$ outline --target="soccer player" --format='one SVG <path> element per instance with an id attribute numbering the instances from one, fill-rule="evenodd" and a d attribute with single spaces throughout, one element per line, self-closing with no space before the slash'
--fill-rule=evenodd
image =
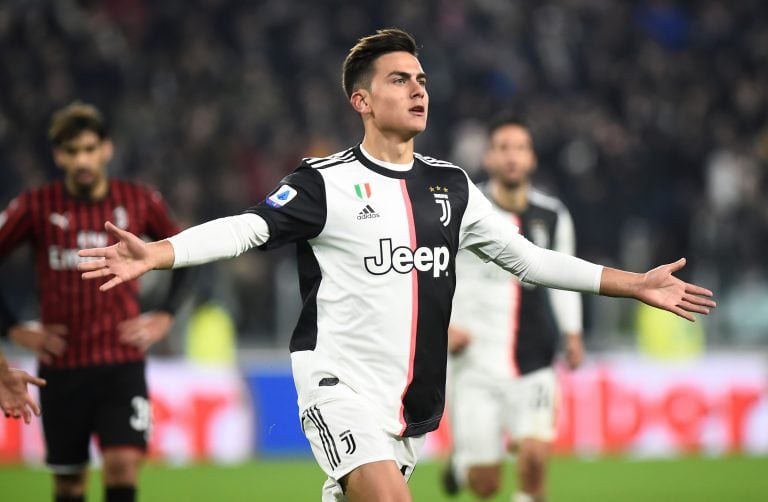
<path id="1" fill-rule="evenodd" d="M 167 301 L 159 310 L 140 315 L 137 281 L 129 282 L 105 294 L 99 293 L 97 285 L 81 281 L 77 271 L 78 249 L 106 245 L 114 240 L 103 228 L 103 221 L 110 218 L 120 228 L 155 238 L 165 238 L 180 230 L 170 218 L 160 193 L 137 184 L 108 178 L 106 168 L 114 150 L 100 113 L 94 106 L 76 102 L 53 114 L 49 133 L 55 162 L 64 172 L 63 179 L 19 194 L 0 215 L 0 255 L 5 255 L 25 241 L 32 245 L 39 288 L 41 322 L 17 323 L 9 329 L 10 339 L 38 353 L 39 375 L 49 383 L 41 389 L 44 434 L 47 451 L 46 461 L 54 473 L 55 501 L 84 501 L 90 437 L 97 434 L 103 460 L 103 476 L 107 502 L 135 501 L 137 476 L 146 448 L 146 439 L 150 425 L 150 406 L 145 378 L 145 350 L 165 335 L 172 323 L 174 309 L 182 299 L 182 278 L 175 271 Z"/>
<path id="2" fill-rule="evenodd" d="M 407 481 L 414 468 L 426 433 L 436 428 L 443 413 L 447 350 L 447 332 L 455 283 L 454 260 L 457 249 L 467 247 L 529 282 L 617 296 L 631 296 L 693 320 L 692 312 L 706 313 L 713 305 L 708 291 L 671 276 L 684 262 L 659 267 L 646 274 L 636 274 L 603 267 L 540 248 L 521 237 L 513 225 L 501 219 L 460 167 L 414 153 L 414 137 L 426 128 L 428 108 L 427 77 L 418 60 L 416 44 L 412 36 L 398 29 L 385 29 L 359 40 L 343 61 L 342 84 L 351 105 L 361 117 L 364 129 L 363 143 L 328 157 L 306 159 L 261 203 L 241 214 L 201 224 L 166 240 L 148 244 L 107 221 L 106 229 L 121 241 L 116 245 L 80 251 L 80 256 L 99 258 L 79 265 L 85 279 L 108 278 L 100 287 L 105 292 L 152 269 L 189 266 L 238 255 L 253 247 L 268 249 L 295 242 L 303 307 L 290 343 L 293 374 L 299 400 L 301 424 L 318 463 L 329 477 L 323 487 L 323 501 L 411 501 Z"/>
<path id="3" fill-rule="evenodd" d="M 566 360 L 571 368 L 577 368 L 583 359 L 581 296 L 576 292 L 542 288 L 520 282 L 493 265 L 485 263 L 469 251 L 461 250 L 457 255 L 457 283 L 449 332 L 450 374 L 451 390 L 448 403 L 454 442 L 453 454 L 443 478 L 445 490 L 453 495 L 465 484 L 478 498 L 492 497 L 500 487 L 505 449 L 505 432 L 513 438 L 518 450 L 517 472 L 519 488 L 514 500 L 518 502 L 544 500 L 547 459 L 555 436 L 556 377 L 552 366 L 561 332 L 565 337 Z M 575 254 L 574 227 L 568 211 L 560 201 L 532 187 L 531 180 L 537 161 L 530 132 L 520 119 L 504 115 L 489 126 L 489 145 L 483 162 L 490 179 L 479 187 L 502 219 L 512 222 L 522 234 L 538 246 L 569 254 Z"/>

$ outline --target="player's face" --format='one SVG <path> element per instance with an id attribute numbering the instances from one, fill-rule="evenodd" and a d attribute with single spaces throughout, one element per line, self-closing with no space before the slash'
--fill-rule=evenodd
<path id="1" fill-rule="evenodd" d="M 65 173 L 65 178 L 68 186 L 73 188 L 82 194 L 88 194 L 97 186 L 106 181 L 106 165 L 112 157 L 113 148 L 111 141 L 102 139 L 95 133 L 91 131 L 84 131 L 71 140 L 64 143 L 54 149 L 54 159 L 56 163 Z"/>
<path id="2" fill-rule="evenodd" d="M 406 52 L 393 52 L 381 56 L 374 62 L 374 70 L 369 91 L 363 91 L 370 115 L 374 120 L 375 126 L 386 135 L 393 134 L 403 139 L 409 139 L 421 132 L 426 128 L 429 101 L 426 89 L 426 76 L 417 58 Z"/>
<path id="3" fill-rule="evenodd" d="M 490 177 L 508 187 L 513 188 L 527 182 L 536 166 L 536 158 L 530 134 L 525 128 L 515 125 L 505 125 L 495 130 L 491 137 L 489 148 L 485 158 L 485 165 Z"/>

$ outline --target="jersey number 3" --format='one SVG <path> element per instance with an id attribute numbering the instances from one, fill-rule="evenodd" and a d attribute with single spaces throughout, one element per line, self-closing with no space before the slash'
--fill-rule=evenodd
<path id="1" fill-rule="evenodd" d="M 147 398 L 140 396 L 136 396 L 132 398 L 131 403 L 134 409 L 134 413 L 130 418 L 130 424 L 133 429 L 139 431 L 148 431 L 150 426 L 151 412 L 151 405 Z"/>

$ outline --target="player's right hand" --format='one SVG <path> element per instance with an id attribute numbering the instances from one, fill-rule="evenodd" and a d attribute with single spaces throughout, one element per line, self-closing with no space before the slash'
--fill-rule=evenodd
<path id="1" fill-rule="evenodd" d="M 21 370 L 12 368 L 6 370 L 0 371 L 0 407 L 6 417 L 19 418 L 23 418 L 28 425 L 32 419 L 32 413 L 39 416 L 41 412 L 39 406 L 32 397 L 27 390 L 27 384 L 31 384 L 42 386 L 46 384 L 45 380 L 31 375 Z"/>
<path id="2" fill-rule="evenodd" d="M 82 272 L 82 279 L 92 279 L 113 276 L 109 280 L 100 286 L 100 291 L 106 291 L 120 284 L 135 279 L 154 268 L 149 244 L 130 232 L 121 229 L 109 222 L 105 222 L 105 230 L 118 240 L 116 244 L 107 247 L 83 249 L 78 252 L 79 257 L 95 258 L 78 264 L 78 270 Z"/>
<path id="3" fill-rule="evenodd" d="M 580 367 L 584 358 L 584 348 L 581 333 L 568 333 L 566 336 L 566 342 L 565 351 L 566 359 L 569 369 L 574 370 Z"/>
<path id="4" fill-rule="evenodd" d="M 450 325 L 448 331 L 448 350 L 450 354 L 458 354 L 464 351 L 471 342 L 472 338 L 469 332 L 465 329 Z"/>
<path id="5" fill-rule="evenodd" d="M 67 343 L 65 337 L 68 331 L 66 326 L 59 324 L 50 324 L 44 325 L 36 321 L 18 324 L 12 327 L 9 331 L 8 336 L 17 344 L 35 352 L 39 360 L 45 364 L 51 364 L 54 357 L 60 356 L 64 353 Z"/>

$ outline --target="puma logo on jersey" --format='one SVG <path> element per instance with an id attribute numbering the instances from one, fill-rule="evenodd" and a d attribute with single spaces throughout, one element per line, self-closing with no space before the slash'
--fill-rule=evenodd
<path id="1" fill-rule="evenodd" d="M 59 214 L 61 213 L 52 212 L 49 217 L 49 221 L 54 225 L 57 226 L 63 230 L 67 230 L 69 226 L 69 219 L 67 213 Z"/>
<path id="2" fill-rule="evenodd" d="M 358 213 L 357 218 L 359 220 L 377 218 L 381 216 L 369 205 L 367 205 Z"/>
<path id="3" fill-rule="evenodd" d="M 426 247 L 419 247 L 413 250 L 406 246 L 392 247 L 392 239 L 380 239 L 379 253 L 375 256 L 364 257 L 364 264 L 367 271 L 374 275 L 383 275 L 392 270 L 398 273 L 407 274 L 415 268 L 419 271 L 424 272 L 431 270 L 433 277 L 438 278 L 442 272 L 447 270 L 450 260 L 450 252 L 446 246 L 432 248 Z"/>

